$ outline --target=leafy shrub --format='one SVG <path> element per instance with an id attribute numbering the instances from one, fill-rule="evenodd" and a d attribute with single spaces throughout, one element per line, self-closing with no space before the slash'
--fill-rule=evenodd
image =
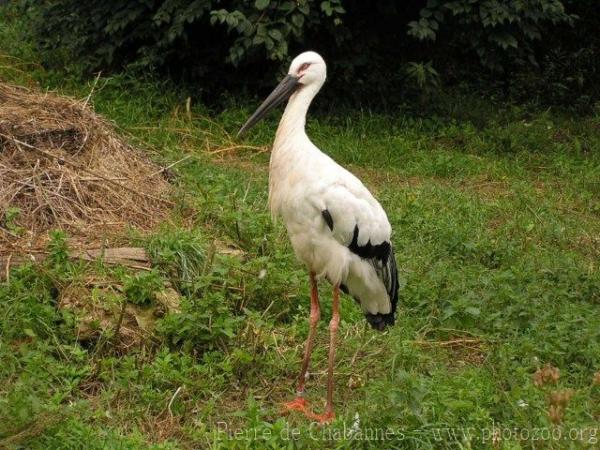
<path id="1" fill-rule="evenodd" d="M 574 27 L 563 24 L 553 33 L 545 35 L 544 40 L 537 45 L 539 71 L 521 73 L 514 83 L 517 98 L 521 99 L 534 93 L 545 103 L 553 105 L 571 105 L 581 111 L 589 111 L 600 98 L 600 60 L 597 56 L 600 49 L 600 34 L 596 33 L 600 26 L 600 16 L 596 12 L 599 3 L 593 0 L 564 0 L 565 7 L 574 18 Z M 541 52 L 539 47 L 546 50 Z"/>
<path id="2" fill-rule="evenodd" d="M 60 288 L 63 283 L 76 272 L 76 268 L 69 260 L 65 233 L 58 231 L 50 232 L 50 241 L 48 245 L 48 257 L 43 263 L 35 265 L 31 263 L 11 269 L 9 283 L 0 283 L 0 338 L 16 340 L 54 337 L 57 342 L 61 340 L 69 342 L 73 339 L 73 318 L 69 311 L 57 307 Z"/>
<path id="3" fill-rule="evenodd" d="M 68 267 L 69 261 L 67 240 L 66 233 L 56 230 L 50 232 L 50 242 L 48 243 L 49 257 L 49 262 L 53 265 L 55 269 L 64 268 Z"/>
<path id="4" fill-rule="evenodd" d="M 541 97 L 557 95 L 545 88 L 548 71 L 556 85 L 562 83 L 568 88 L 577 83 L 596 94 L 585 100 L 590 104 L 598 98 L 596 63 L 585 57 L 597 47 L 594 1 L 554 0 L 501 1 L 496 0 L 417 0 L 400 4 L 389 0 L 366 2 L 355 0 L 241 1 L 187 0 L 149 1 L 136 0 L 95 2 L 19 0 L 26 8 L 35 39 L 47 52 L 47 65 L 79 64 L 85 71 L 116 70 L 132 64 L 145 71 L 149 68 L 200 82 L 201 92 L 207 100 L 218 98 L 223 90 L 268 89 L 294 54 L 307 49 L 322 52 L 328 61 L 330 74 L 336 81 L 326 95 L 345 94 L 341 99 L 385 105 L 403 102 L 415 85 L 411 71 L 427 65 L 402 67 L 412 61 L 432 60 L 429 68 L 442 74 L 443 81 L 451 83 L 467 81 L 495 88 L 498 82 L 507 94 L 516 72 L 527 74 L 526 89 L 530 98 L 532 87 Z M 578 60 L 578 67 L 573 72 L 564 62 Z M 567 95 L 560 95 L 561 101 L 574 101 Z M 558 63 L 552 52 L 563 55 Z"/>
<path id="5" fill-rule="evenodd" d="M 190 2 L 185 0 L 153 1 L 130 0 L 125 2 L 116 0 L 89 3 L 72 0 L 57 0 L 50 2 L 35 0 L 23 0 L 34 24 L 36 38 L 43 48 L 51 50 L 48 62 L 65 60 L 80 62 L 85 70 L 118 69 L 133 62 L 142 67 L 158 67 L 193 78 L 216 83 L 222 78 L 228 82 L 235 82 L 235 77 L 227 76 L 231 71 L 226 64 L 235 66 L 253 59 L 282 61 L 288 57 L 290 45 L 301 42 L 304 36 L 316 28 L 327 25 L 334 26 L 341 24 L 339 16 L 344 13 L 339 0 L 320 1 L 312 0 L 273 2 L 268 0 L 221 2 L 214 0 L 201 0 Z"/>
<path id="6" fill-rule="evenodd" d="M 147 305 L 152 303 L 155 299 L 155 294 L 159 291 L 163 289 L 163 282 L 159 274 L 155 270 L 148 272 L 142 272 L 131 275 L 125 275 L 124 282 L 123 291 L 128 301 L 134 304 L 141 305 Z"/>
<path id="7" fill-rule="evenodd" d="M 549 23 L 555 24 L 574 20 L 565 11 L 564 6 L 560 0 L 537 0 L 521 2 L 517 1 L 509 2 L 494 0 L 477 1 L 469 0 L 428 0 L 427 6 L 420 11 L 420 19 L 409 23 L 409 34 L 421 40 L 436 40 L 441 26 L 451 27 L 452 33 L 459 33 L 456 42 L 465 48 L 476 53 L 482 65 L 496 72 L 502 72 L 512 65 L 526 62 L 535 63 L 532 42 L 542 39 L 543 25 Z"/>
<path id="8" fill-rule="evenodd" d="M 159 322 L 158 330 L 172 346 L 180 346 L 187 351 L 203 351 L 215 348 L 222 348 L 230 338 L 234 337 L 242 318 L 234 315 L 223 298 L 219 293 L 213 293 L 200 299 L 191 300 L 186 298 L 182 299 L 182 311 L 178 313 L 171 313 Z"/>
<path id="9" fill-rule="evenodd" d="M 45 277 L 38 277 L 36 269 L 31 264 L 12 271 L 10 284 L 0 284 L 0 311 L 3 317 L 0 323 L 0 336 L 5 339 L 24 339 L 36 336 L 46 337 L 52 325 L 56 324 L 61 319 L 57 311 L 52 293 L 52 283 Z"/>
<path id="10" fill-rule="evenodd" d="M 433 94 L 439 90 L 440 84 L 440 78 L 439 74 L 432 65 L 431 61 L 424 63 L 409 62 L 405 70 L 409 83 L 413 84 L 416 90 L 420 93 L 422 102 L 428 100 Z"/>

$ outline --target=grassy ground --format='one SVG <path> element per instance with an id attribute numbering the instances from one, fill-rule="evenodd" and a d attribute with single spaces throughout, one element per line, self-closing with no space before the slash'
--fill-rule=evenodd
<path id="1" fill-rule="evenodd" d="M 58 234 L 52 241 L 50 260 L 42 266 L 14 269 L 9 282 L 0 285 L 0 446 L 23 448 L 436 448 L 597 448 L 600 437 L 600 116 L 574 117 L 463 98 L 443 116 L 420 117 L 406 113 L 381 115 L 358 112 L 313 118 L 307 127 L 316 144 L 363 179 L 389 213 L 400 272 L 405 282 L 397 325 L 383 334 L 369 330 L 352 300 L 344 297 L 336 377 L 337 421 L 330 426 L 318 428 L 299 416 L 281 417 L 278 404 L 293 397 L 293 386 L 307 333 L 308 283 L 305 271 L 294 259 L 282 225 L 271 222 L 266 206 L 268 150 L 277 118 L 262 124 L 244 143 L 231 138 L 253 108 L 235 105 L 218 114 L 196 104 L 186 111 L 186 95 L 166 84 L 125 76 L 100 79 L 91 98 L 97 110 L 116 122 L 125 135 L 151 149 L 151 157 L 164 165 L 188 157 L 174 167 L 177 206 L 170 220 L 150 236 L 131 235 L 131 240 L 149 249 L 159 266 L 147 277 L 96 264 L 76 264 L 65 260 L 64 239 Z M 66 291 L 81 288 L 89 300 L 109 310 L 128 302 L 152 302 L 152 287 L 169 280 L 183 295 L 181 311 L 159 319 L 154 334 L 125 350 L 108 328 L 97 341 L 83 345 L 74 336 L 78 315 L 56 308 L 56 300 Z M 19 31 L 8 26 L 0 33 L 1 77 L 17 83 L 36 83 L 72 95 L 86 98 L 92 85 L 35 66 L 35 53 L 25 46 L 14 47 Z M 322 286 L 323 312 L 307 394 L 318 409 L 323 408 L 330 292 Z M 133 287 L 126 292 L 83 289 L 91 277 Z M 230 255 L 215 251 L 215 242 L 228 244 L 240 250 Z"/>

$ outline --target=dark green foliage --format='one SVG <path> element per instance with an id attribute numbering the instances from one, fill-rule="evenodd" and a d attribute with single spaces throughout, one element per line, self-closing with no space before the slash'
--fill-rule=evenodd
<path id="1" fill-rule="evenodd" d="M 232 2 L 230 8 L 211 11 L 211 24 L 221 24 L 226 25 L 228 31 L 236 36 L 229 51 L 228 60 L 235 65 L 247 58 L 249 53 L 264 49 L 268 58 L 275 60 L 285 60 L 288 56 L 288 46 L 295 43 L 302 42 L 303 37 L 307 34 L 329 25 L 339 25 L 343 22 L 340 17 L 345 11 L 341 4 L 341 0 L 328 0 L 324 1 L 310 0 L 276 2 L 268 0 L 257 0 L 253 2 L 243 1 Z"/>
<path id="2" fill-rule="evenodd" d="M 600 14 L 598 14 L 598 2 L 594 0 L 564 0 L 565 8 L 574 17 L 573 26 L 563 24 L 552 33 L 546 34 L 544 40 L 536 45 L 540 70 L 534 73 L 522 73 L 513 83 L 513 90 L 517 91 L 519 100 L 527 96 L 536 95 L 545 102 L 554 105 L 566 104 L 575 106 L 580 111 L 590 110 L 600 98 L 600 39 Z"/>
<path id="3" fill-rule="evenodd" d="M 574 18 L 565 13 L 563 3 L 559 0 L 523 0 L 509 1 L 487 0 L 480 1 L 466 0 L 427 0 L 427 6 L 420 11 L 420 20 L 409 22 L 409 34 L 421 40 L 430 40 L 435 41 L 439 34 L 444 37 L 449 37 L 445 27 L 454 35 L 453 43 L 476 53 L 482 65 L 496 72 L 503 72 L 515 64 L 536 64 L 531 44 L 542 39 L 543 26 L 547 24 L 571 23 Z"/>
<path id="4" fill-rule="evenodd" d="M 328 89 L 330 95 L 342 93 L 345 101 L 357 101 L 384 106 L 415 97 L 428 103 L 439 88 L 438 76 L 428 77 L 424 82 L 420 74 L 439 74 L 445 84 L 467 83 L 490 90 L 501 88 L 504 94 L 522 99 L 590 106 L 599 98 L 597 58 L 593 57 L 598 47 L 596 4 L 592 1 L 556 0 L 416 0 L 399 3 L 388 0 L 369 2 L 354 0 L 247 1 L 237 0 L 222 2 L 215 0 L 121 1 L 115 0 L 84 2 L 73 0 L 21 0 L 29 15 L 36 41 L 47 51 L 49 65 L 76 64 L 86 71 L 117 70 L 132 64 L 144 71 L 156 69 L 173 76 L 199 82 L 204 99 L 217 99 L 223 91 L 268 89 L 293 55 L 312 48 L 326 56 L 335 86 Z"/>
<path id="5" fill-rule="evenodd" d="M 202 81 L 205 89 L 215 85 L 223 89 L 225 80 L 231 89 L 237 80 L 230 67 L 266 59 L 280 61 L 287 59 L 289 46 L 300 43 L 305 35 L 318 28 L 329 25 L 333 27 L 341 22 L 338 16 L 345 12 L 337 0 L 324 1 L 310 0 L 274 2 L 260 0 L 249 2 L 241 0 L 225 3 L 214 0 L 122 1 L 117 0 L 84 2 L 73 0 L 56 0 L 49 2 L 34 0 L 23 0 L 35 25 L 36 37 L 42 47 L 53 50 L 50 58 L 78 63 L 86 70 L 118 69 L 132 63 L 142 68 L 159 68 L 175 74 Z M 246 71 L 241 69 L 236 76 Z"/>

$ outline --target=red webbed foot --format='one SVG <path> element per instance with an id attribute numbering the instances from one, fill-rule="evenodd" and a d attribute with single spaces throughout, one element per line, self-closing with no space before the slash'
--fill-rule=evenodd
<path id="1" fill-rule="evenodd" d="M 306 415 L 309 413 L 307 407 L 308 409 L 308 401 L 302 397 L 298 397 L 293 400 L 289 402 L 283 403 L 282 407 L 286 412 L 293 411 L 298 411 L 302 412 Z"/>
<path id="2" fill-rule="evenodd" d="M 335 420 L 335 414 L 332 410 L 328 412 L 323 413 L 325 414 L 313 414 L 312 413 L 311 418 L 320 424 L 328 424 Z"/>

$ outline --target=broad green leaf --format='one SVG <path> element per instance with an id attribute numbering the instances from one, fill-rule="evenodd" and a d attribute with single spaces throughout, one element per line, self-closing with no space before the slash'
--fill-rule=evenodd
<path id="1" fill-rule="evenodd" d="M 294 14 L 291 19 L 293 24 L 298 28 L 302 28 L 302 27 L 304 23 L 304 16 L 301 14 Z"/>
<path id="2" fill-rule="evenodd" d="M 255 2 L 255 6 L 258 10 L 262 10 L 266 9 L 269 5 L 270 4 L 270 0 L 256 0 Z"/>

